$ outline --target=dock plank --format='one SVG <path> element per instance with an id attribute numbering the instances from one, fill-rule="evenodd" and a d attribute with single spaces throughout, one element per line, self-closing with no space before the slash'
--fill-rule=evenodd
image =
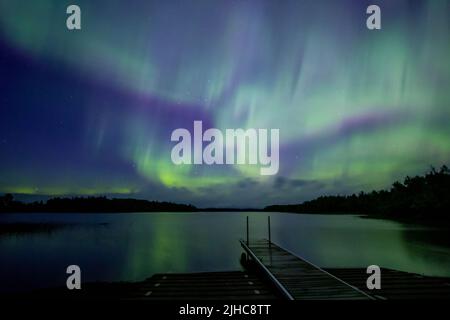
<path id="1" fill-rule="evenodd" d="M 335 268 L 333 269 L 327 269 L 327 271 L 351 284 L 360 288 L 375 297 L 389 300 L 394 299 L 450 299 L 450 278 L 442 277 L 432 277 L 385 268 L 381 268 L 381 290 L 371 290 L 367 289 L 366 284 L 367 274 L 365 268 Z"/>
<path id="2" fill-rule="evenodd" d="M 231 272 L 213 272 L 185 274 L 156 274 L 140 284 L 139 288 L 132 297 L 135 298 L 150 300 L 173 299 L 178 300 L 182 299 L 195 300 L 206 300 L 210 299 L 215 300 L 271 300 L 279 298 L 270 286 L 254 275 L 240 271 L 233 271 Z"/>
<path id="3" fill-rule="evenodd" d="M 373 299 L 369 295 L 345 282 L 305 260 L 272 243 L 267 240 L 253 240 L 247 245 L 243 240 L 241 243 L 242 247 L 256 260 L 258 265 L 267 273 L 269 277 L 285 295 L 286 298 L 304 300 L 311 299 L 318 300 L 334 300 L 349 299 L 354 300 L 365 299 Z"/>

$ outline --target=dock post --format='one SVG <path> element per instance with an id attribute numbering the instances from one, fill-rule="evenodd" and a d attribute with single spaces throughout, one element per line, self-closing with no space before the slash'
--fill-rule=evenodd
<path id="1" fill-rule="evenodd" d="M 271 227 L 270 216 L 268 216 L 268 233 L 269 243 L 269 247 L 271 244 Z"/>
<path id="2" fill-rule="evenodd" d="M 246 242 L 248 246 L 249 244 L 249 218 L 247 215 L 246 220 Z"/>

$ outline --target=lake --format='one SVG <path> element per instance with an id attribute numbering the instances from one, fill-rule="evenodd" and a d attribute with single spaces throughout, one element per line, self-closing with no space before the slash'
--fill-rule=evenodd
<path id="1" fill-rule="evenodd" d="M 372 219 L 351 215 L 322 215 L 251 212 L 231 212 L 205 213 L 136 213 L 112 214 L 0 214 L 0 223 L 57 223 L 64 227 L 36 232 L 0 233 L 0 291 L 19 291 L 47 287 L 64 286 L 66 279 L 66 266 L 73 264 L 79 265 L 82 271 L 82 281 L 136 281 L 143 280 L 155 273 L 242 270 L 239 260 L 242 250 L 237 240 L 245 238 L 247 215 L 250 220 L 250 238 L 267 238 L 267 216 L 271 215 L 272 241 L 302 257 L 324 268 L 341 267 L 366 267 L 373 264 L 383 267 L 435 276 L 450 276 L 450 244 L 448 230 L 407 224 L 386 220 Z"/>

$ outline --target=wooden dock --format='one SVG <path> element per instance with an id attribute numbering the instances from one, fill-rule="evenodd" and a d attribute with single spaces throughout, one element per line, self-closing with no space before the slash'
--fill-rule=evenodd
<path id="1" fill-rule="evenodd" d="M 259 240 L 248 242 L 241 240 L 241 244 L 244 249 L 257 266 L 278 289 L 283 296 L 290 300 L 361 300 L 374 299 L 370 295 L 340 279 L 324 270 L 267 240 Z"/>
<path id="2" fill-rule="evenodd" d="M 172 299 L 178 300 L 182 299 L 193 300 L 270 300 L 279 298 L 269 284 L 263 281 L 253 274 L 246 272 L 236 271 L 230 272 L 214 272 L 183 274 L 155 274 L 140 285 L 139 289 L 134 296 L 143 299 L 157 300 Z"/>
<path id="3" fill-rule="evenodd" d="M 379 300 L 419 299 L 450 299 L 450 278 L 425 276 L 423 275 L 384 268 L 381 268 L 381 290 L 368 290 L 366 284 L 367 276 L 366 269 L 362 268 L 337 268 L 335 269 L 327 269 L 328 272 L 338 277 L 344 281 L 359 288 Z"/>
<path id="4" fill-rule="evenodd" d="M 251 272 L 241 271 L 227 271 L 221 272 L 179 273 L 172 273 L 156 274 L 145 280 L 137 282 L 103 282 L 82 284 L 82 290 L 68 290 L 64 287 L 37 290 L 29 293 L 20 293 L 4 296 L 0 294 L 0 298 L 17 298 L 48 299 L 59 300 L 63 299 L 88 300 L 140 300 L 145 301 L 174 300 L 215 300 L 219 301 L 226 300 L 268 300 L 281 299 L 280 295 L 268 282 Z"/>

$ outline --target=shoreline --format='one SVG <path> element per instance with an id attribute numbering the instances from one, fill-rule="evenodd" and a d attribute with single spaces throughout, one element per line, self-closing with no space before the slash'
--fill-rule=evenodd
<path id="1" fill-rule="evenodd" d="M 72 214 L 86 215 L 109 214 L 176 214 L 211 213 L 209 214 L 220 213 L 256 213 L 279 214 L 320 215 L 328 215 L 332 216 L 347 215 L 357 216 L 363 219 L 387 220 L 407 224 L 416 225 L 424 227 L 434 227 L 442 229 L 450 229 L 450 219 L 426 219 L 408 218 L 396 216 L 373 214 L 368 214 L 356 212 L 302 212 L 280 211 L 267 211 L 263 209 L 243 209 L 221 208 L 206 208 L 193 211 L 82 211 L 32 211 L 0 212 L 0 218 L 5 215 L 16 214 L 22 215 L 27 214 L 33 215 L 36 214 L 47 214 L 51 215 Z M 33 229 L 32 225 L 43 230 L 47 229 L 52 231 L 68 225 L 63 223 L 60 224 L 40 222 L 9 223 L 0 221 L 0 234 L 8 233 L 8 230 L 5 231 L 4 226 L 10 224 L 23 224 L 23 226 L 18 226 L 19 230 L 21 229 L 25 230 L 28 228 Z M 16 233 L 22 233 L 20 230 Z"/>

